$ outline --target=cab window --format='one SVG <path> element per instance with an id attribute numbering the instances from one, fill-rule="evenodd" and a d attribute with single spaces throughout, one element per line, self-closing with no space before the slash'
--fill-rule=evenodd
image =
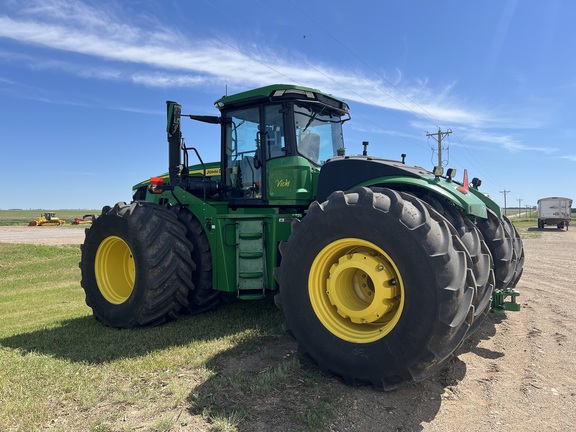
<path id="1" fill-rule="evenodd" d="M 337 150 L 344 147 L 341 117 L 328 110 L 324 107 L 314 107 L 302 106 L 297 104 L 294 111 L 296 130 L 296 140 L 298 149 L 298 153 L 306 158 L 315 165 L 321 165 L 328 159 L 337 155 Z"/>
<path id="2" fill-rule="evenodd" d="M 267 160 L 279 157 L 282 157 L 286 155 L 286 147 L 284 129 L 283 114 L 281 105 L 267 105 L 264 110 L 265 136 L 266 158 Z"/>
<path id="3" fill-rule="evenodd" d="M 226 170 L 227 182 L 232 188 L 232 195 L 236 197 L 261 198 L 261 165 L 258 154 L 260 137 L 259 128 L 259 107 L 253 107 L 229 112 L 226 116 Z"/>

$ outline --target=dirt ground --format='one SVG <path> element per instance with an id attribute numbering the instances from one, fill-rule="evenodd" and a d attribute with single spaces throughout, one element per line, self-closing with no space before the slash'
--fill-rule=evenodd
<path id="1" fill-rule="evenodd" d="M 508 312 L 505 317 L 491 314 L 471 341 L 466 342 L 451 362 L 434 378 L 391 392 L 379 392 L 369 388 L 349 388 L 337 379 L 327 378 L 329 385 L 338 395 L 335 417 L 330 427 L 331 431 L 361 431 L 365 432 L 394 431 L 567 431 L 576 429 L 576 309 L 573 302 L 576 230 L 562 231 L 550 228 L 542 230 L 520 228 L 526 255 L 524 273 L 517 287 L 521 294 L 519 298 L 522 308 L 521 312 Z M 0 227 L 0 242 L 82 243 L 85 231 L 45 227 L 33 228 Z M 287 431 L 277 417 L 238 427 L 238 431 Z M 289 351 L 294 349 L 294 343 L 284 341 L 279 348 Z M 295 403 L 297 409 L 306 408 L 306 401 L 285 401 Z"/>
<path id="2" fill-rule="evenodd" d="M 85 236 L 85 226 L 64 227 L 52 226 L 0 226 L 0 243 L 14 243 L 37 244 L 55 245 L 68 244 L 79 244 L 83 243 Z"/>

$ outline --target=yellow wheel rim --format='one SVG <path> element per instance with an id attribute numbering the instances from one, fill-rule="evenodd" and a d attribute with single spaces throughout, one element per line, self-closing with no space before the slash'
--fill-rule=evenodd
<path id="1" fill-rule="evenodd" d="M 120 304 L 126 301 L 130 296 L 134 288 L 135 278 L 135 262 L 130 248 L 122 238 L 115 236 L 111 236 L 104 239 L 98 248 L 95 259 L 95 275 L 98 288 L 105 299 L 112 304 Z"/>
<path id="2" fill-rule="evenodd" d="M 309 276 L 309 296 L 314 310 L 318 318 L 331 333 L 344 340 L 356 343 L 370 343 L 383 337 L 391 331 L 399 321 L 404 305 L 404 285 L 399 271 L 392 259 L 381 249 L 370 242 L 354 238 L 344 238 L 331 243 L 322 249 L 313 262 Z"/>

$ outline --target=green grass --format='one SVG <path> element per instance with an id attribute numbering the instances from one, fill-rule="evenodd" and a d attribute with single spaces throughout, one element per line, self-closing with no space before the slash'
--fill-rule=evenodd
<path id="1" fill-rule="evenodd" d="M 282 421 L 293 430 L 324 431 L 332 415 L 327 403 L 335 398 L 331 387 L 333 380 L 321 377 L 316 369 L 297 361 L 294 342 L 281 330 L 282 316 L 270 299 L 257 302 L 241 302 L 223 306 L 216 311 L 192 317 L 186 316 L 160 327 L 130 330 L 120 330 L 102 326 L 91 315 L 91 310 L 85 305 L 78 266 L 80 252 L 77 246 L 39 246 L 0 243 L 0 406 L 0 431 L 124 431 L 135 430 L 156 431 L 193 430 L 236 431 L 245 423 L 256 421 Z M 304 416 L 297 413 L 303 410 L 315 412 Z"/>
<path id="2" fill-rule="evenodd" d="M 100 214 L 101 210 L 87 209 L 65 209 L 61 210 L 49 209 L 38 209 L 36 210 L 0 210 L 0 226 L 27 225 L 29 221 L 37 219 L 40 214 L 49 211 L 54 211 L 59 218 L 67 221 L 68 226 L 77 217 L 81 217 L 87 214 Z"/>
<path id="3" fill-rule="evenodd" d="M 34 330 L 68 318 L 76 317 L 80 313 L 87 313 L 86 309 L 80 305 L 84 296 L 78 288 L 79 273 L 78 268 L 79 247 L 70 245 L 58 247 L 32 245 L 0 244 L 0 335 L 8 336 L 18 331 Z"/>

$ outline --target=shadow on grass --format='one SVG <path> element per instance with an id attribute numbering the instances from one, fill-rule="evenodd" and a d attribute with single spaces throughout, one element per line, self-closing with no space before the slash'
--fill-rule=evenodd
<path id="1" fill-rule="evenodd" d="M 400 430 L 419 431 L 436 417 L 442 405 L 444 395 L 466 377 L 466 363 L 456 357 L 447 364 L 432 378 L 389 392 L 379 392 L 370 387 L 348 387 L 340 379 L 321 374 L 315 365 L 298 357 L 295 342 L 281 331 L 282 315 L 268 298 L 260 302 L 236 303 L 222 306 L 218 310 L 193 317 L 182 317 L 177 321 L 159 327 L 131 330 L 121 330 L 105 327 L 91 317 L 76 318 L 58 323 L 55 327 L 11 336 L 0 340 L 0 345 L 27 353 L 40 353 L 71 361 L 92 364 L 103 364 L 114 360 L 136 358 L 172 347 L 230 337 L 234 339 L 233 347 L 211 356 L 205 366 L 213 372 L 212 376 L 193 388 L 188 397 L 188 411 L 194 415 L 202 415 L 214 424 L 232 424 L 239 432 L 272 431 L 309 431 L 340 430 L 344 427 L 353 430 Z M 495 359 L 504 354 L 478 348 L 478 343 L 493 336 L 502 317 L 489 316 L 475 334 L 465 342 L 459 352 L 472 352 L 489 359 Z M 223 425 L 219 430 L 227 430 Z"/>
<path id="2" fill-rule="evenodd" d="M 54 327 L 16 335 L 0 339 L 0 345 L 27 353 L 32 352 L 45 354 L 74 362 L 84 362 L 92 364 L 99 364 L 126 358 L 136 358 L 157 351 L 172 347 L 185 345 L 248 333 L 253 336 L 243 337 L 241 346 L 256 344 L 260 337 L 281 332 L 281 313 L 273 304 L 271 300 L 266 299 L 262 301 L 224 305 L 215 311 L 195 316 L 182 316 L 176 321 L 152 328 L 130 329 L 117 329 L 104 326 L 90 316 L 72 319 L 60 322 Z"/>
<path id="3" fill-rule="evenodd" d="M 240 432 L 275 432 L 296 431 L 317 432 L 331 430 L 391 430 L 420 431 L 435 418 L 441 407 L 446 387 L 456 386 L 466 376 L 466 364 L 455 357 L 433 377 L 389 392 L 380 391 L 368 386 L 352 387 L 345 384 L 340 378 L 321 373 L 315 364 L 305 358 L 299 358 L 296 349 L 296 343 L 286 335 L 267 338 L 255 349 L 231 356 L 226 352 L 222 352 L 211 358 L 207 365 L 215 374 L 192 390 L 188 396 L 189 412 L 193 415 L 201 415 L 211 423 L 215 430 L 234 430 Z"/>
<path id="4" fill-rule="evenodd" d="M 350 430 L 397 430 L 420 431 L 437 416 L 444 399 L 451 399 L 459 384 L 466 377 L 467 365 L 457 355 L 469 352 L 486 359 L 496 360 L 505 354 L 479 346 L 481 341 L 490 339 L 496 334 L 498 325 L 505 319 L 504 315 L 489 314 L 473 336 L 466 340 L 448 363 L 433 376 L 421 382 L 412 384 L 389 392 L 382 392 L 370 387 L 349 387 L 338 377 L 323 375 L 314 363 L 298 357 L 295 341 L 285 335 L 262 338 L 258 346 L 231 355 L 226 350 L 211 358 L 206 366 L 214 372 L 213 376 L 193 389 L 188 397 L 189 411 L 192 415 L 202 415 L 212 423 L 217 431 L 232 427 L 239 432 L 274 431 L 306 431 L 345 430 L 350 424 Z"/>

